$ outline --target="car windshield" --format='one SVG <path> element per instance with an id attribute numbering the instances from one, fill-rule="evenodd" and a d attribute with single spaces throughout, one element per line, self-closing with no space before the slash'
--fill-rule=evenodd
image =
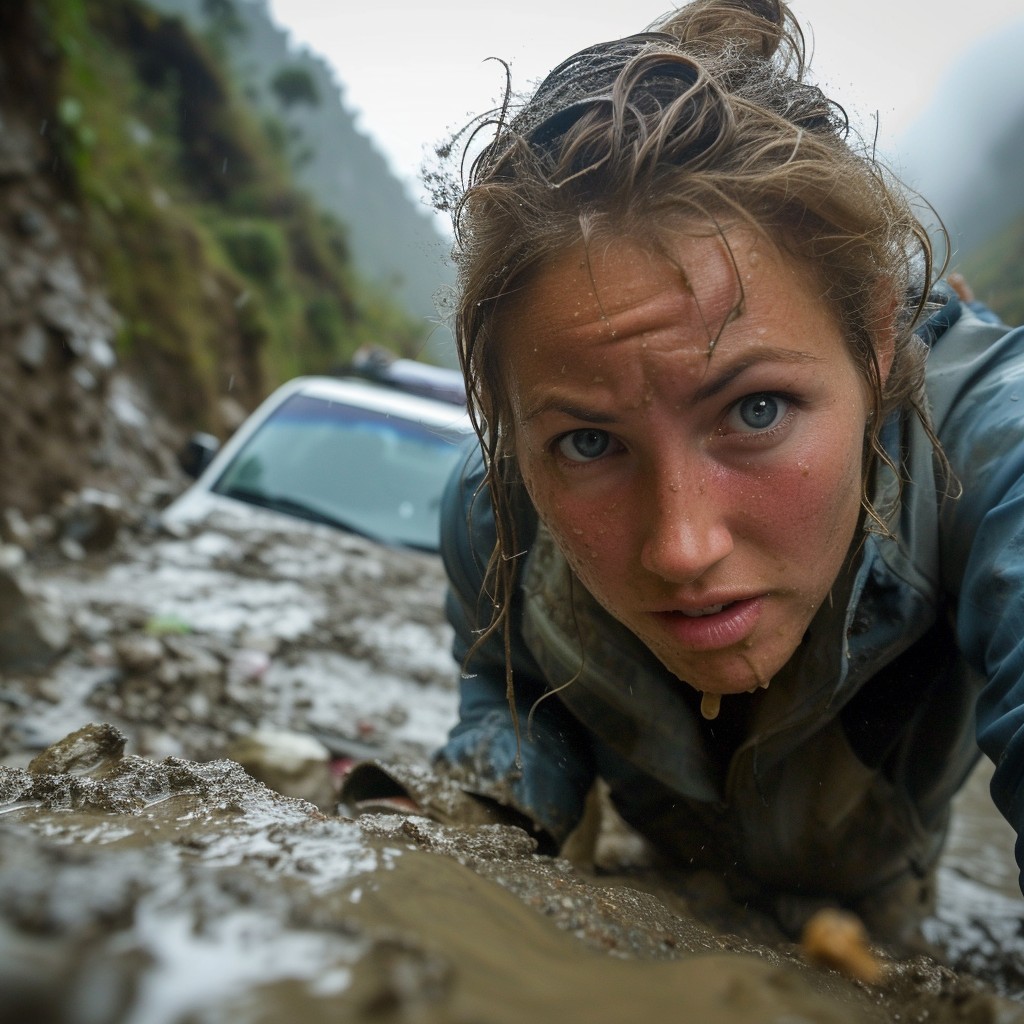
<path id="1" fill-rule="evenodd" d="M 467 435 L 454 425 L 450 430 L 421 424 L 407 419 L 309 395 L 295 394 L 282 403 L 248 441 L 211 488 L 216 493 L 346 529 L 383 542 L 435 551 L 439 545 L 441 493 Z"/>

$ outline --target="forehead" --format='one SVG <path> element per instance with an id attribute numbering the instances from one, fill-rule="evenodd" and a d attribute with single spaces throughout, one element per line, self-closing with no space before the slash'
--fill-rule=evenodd
<path id="1" fill-rule="evenodd" d="M 513 360 L 554 342 L 566 352 L 585 343 L 592 357 L 600 354 L 601 344 L 611 347 L 623 339 L 651 334 L 668 325 L 676 327 L 676 343 L 707 355 L 725 326 L 740 315 L 757 319 L 771 314 L 776 293 L 811 295 L 811 275 L 782 254 L 765 238 L 745 229 L 715 234 L 678 233 L 662 246 L 629 236 L 577 243 L 537 268 L 503 304 L 496 317 L 494 335 L 505 360 Z M 758 293 L 758 302 L 748 305 L 750 293 Z"/>

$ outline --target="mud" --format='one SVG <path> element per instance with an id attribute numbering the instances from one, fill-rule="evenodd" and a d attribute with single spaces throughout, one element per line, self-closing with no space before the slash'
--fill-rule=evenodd
<path id="1" fill-rule="evenodd" d="M 308 804 L 271 793 L 230 761 L 151 760 L 119 753 L 120 737 L 107 727 L 76 736 L 23 769 L 0 769 L 0 976 L 8 1020 L 166 1022 L 322 1020 L 519 1022 L 658 1020 L 859 1022 L 904 1019 L 935 1021 L 1005 1021 L 1024 1019 L 1014 1008 L 923 959 L 900 965 L 883 987 L 870 988 L 803 964 L 796 953 L 712 933 L 637 890 L 587 885 L 561 860 L 537 857 L 526 834 L 504 826 L 449 829 L 420 818 L 378 817 L 353 821 L 324 815 Z"/>
<path id="2" fill-rule="evenodd" d="M 441 608 L 444 578 L 436 559 L 383 549 L 357 538 L 258 517 L 178 536 L 151 525 L 122 536 L 106 556 L 33 565 L 37 585 L 67 622 L 68 644 L 46 671 L 6 673 L 0 688 L 0 1021 L 123 1024 L 309 1021 L 400 1022 L 611 1021 L 871 1021 L 1002 1022 L 1024 1020 L 1019 898 L 1000 894 L 1009 845 L 989 841 L 989 823 L 961 815 L 942 913 L 930 923 L 938 957 L 882 958 L 886 977 L 872 986 L 811 964 L 766 921 L 735 907 L 730 917 L 713 910 L 714 884 L 654 868 L 628 833 L 579 834 L 565 859 L 538 855 L 527 833 L 501 825 L 450 826 L 419 817 L 374 814 L 353 820 L 333 813 L 329 772 L 364 756 L 422 766 L 456 716 L 455 680 Z M 251 776 L 297 752 L 320 806 L 273 792 Z M 294 793 L 298 777 L 281 769 L 275 784 Z"/>

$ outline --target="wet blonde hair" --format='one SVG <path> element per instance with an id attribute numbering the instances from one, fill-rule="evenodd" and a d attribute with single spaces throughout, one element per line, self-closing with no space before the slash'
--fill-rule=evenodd
<path id="1" fill-rule="evenodd" d="M 516 109 L 511 101 L 474 124 L 473 139 L 490 130 L 494 135 L 474 160 L 453 205 L 459 287 L 454 328 L 472 413 L 481 441 L 497 530 L 497 545 L 488 569 L 487 596 L 495 612 L 487 634 L 508 623 L 519 547 L 513 512 L 522 485 L 513 447 L 512 413 L 494 330 L 512 296 L 559 254 L 577 243 L 626 236 L 667 254 L 673 233 L 700 224 L 715 234 L 737 225 L 759 231 L 812 275 L 826 304 L 832 309 L 874 399 L 864 450 L 891 464 L 877 436 L 888 411 L 911 406 L 925 419 L 923 401 L 924 345 L 912 332 L 921 315 L 932 274 L 931 245 L 904 192 L 851 130 L 843 110 L 807 80 L 803 32 L 782 0 L 693 0 L 645 33 L 589 47 L 557 66 L 527 101 Z M 865 508 L 879 527 L 886 517 L 867 500 L 867 469 L 878 460 L 865 457 Z M 891 368 L 884 378 L 879 368 L 879 344 L 894 346 Z"/>

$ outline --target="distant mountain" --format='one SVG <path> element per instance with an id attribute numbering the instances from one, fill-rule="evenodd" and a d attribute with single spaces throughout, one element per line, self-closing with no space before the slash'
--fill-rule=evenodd
<path id="1" fill-rule="evenodd" d="M 437 322 L 435 295 L 453 284 L 455 274 L 446 257 L 450 244 L 438 231 L 433 214 L 413 200 L 369 138 L 359 132 L 330 66 L 316 54 L 291 47 L 287 33 L 273 22 L 265 0 L 146 0 L 156 10 L 181 16 L 226 55 L 249 98 L 280 126 L 280 145 L 287 152 L 298 179 L 322 206 L 348 226 L 351 257 L 362 276 L 417 317 Z M 449 328 L 440 326 L 432 332 L 425 357 L 434 362 L 454 364 L 454 348 Z"/>
<path id="2" fill-rule="evenodd" d="M 927 110 L 898 141 L 898 153 L 903 177 L 935 206 L 952 238 L 954 265 L 976 254 L 1024 212 L 1024 62 L 1024 19 L 973 47 L 950 68 Z"/>
<path id="3" fill-rule="evenodd" d="M 1024 324 L 1024 232 L 1024 212 L 979 248 L 971 252 L 959 265 L 978 296 L 991 306 L 1007 323 L 1014 325 Z"/>

